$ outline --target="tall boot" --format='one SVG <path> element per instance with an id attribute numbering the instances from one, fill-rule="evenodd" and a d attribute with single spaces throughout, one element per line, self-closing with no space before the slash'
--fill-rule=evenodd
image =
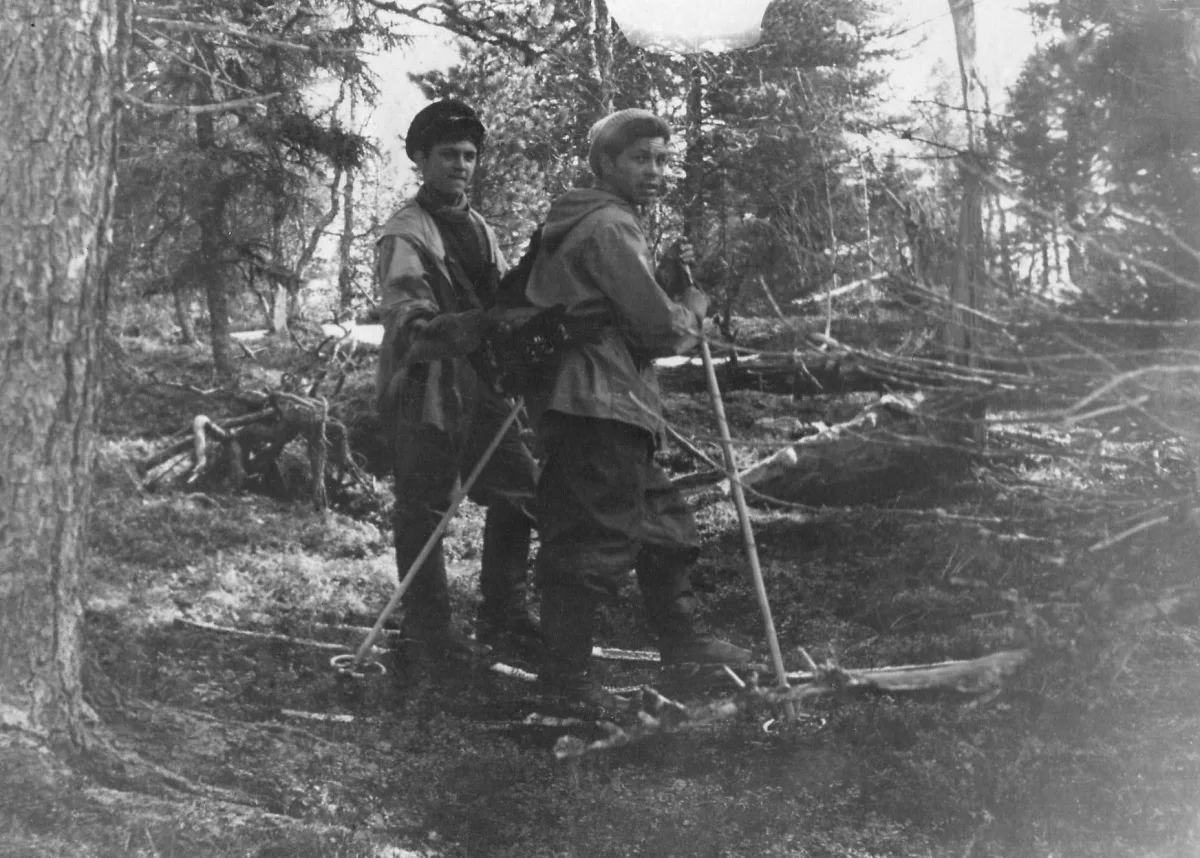
<path id="1" fill-rule="evenodd" d="M 484 528 L 480 582 L 482 598 L 477 624 L 477 639 L 491 646 L 503 648 L 510 647 L 523 654 L 533 655 L 540 644 L 540 634 L 537 624 L 530 615 L 528 605 L 528 557 L 531 539 L 532 521 L 522 509 L 504 502 L 496 502 L 488 507 Z"/>
<path id="2" fill-rule="evenodd" d="M 690 586 L 689 562 L 670 558 L 657 558 L 651 554 L 639 560 L 637 569 L 639 584 L 651 629 L 657 637 L 664 666 L 684 664 L 719 665 L 741 665 L 751 662 L 752 652 L 707 633 L 699 623 L 697 615 L 698 602 Z"/>
<path id="3" fill-rule="evenodd" d="M 538 672 L 538 689 L 554 703 L 594 713 L 600 711 L 615 712 L 626 708 L 627 701 L 607 691 L 589 670 L 595 618 L 595 600 L 587 591 L 563 587 L 553 587 L 543 591 L 541 628 L 544 644 Z"/>
<path id="4" fill-rule="evenodd" d="M 482 651 L 453 625 L 448 582 L 440 538 L 401 598 L 404 615 L 402 630 L 404 636 L 422 645 L 432 656 L 470 657 Z M 395 524 L 395 547 L 399 575 L 404 576 L 424 545 L 432 528 L 427 526 L 431 514 L 429 508 L 397 507 Z"/>

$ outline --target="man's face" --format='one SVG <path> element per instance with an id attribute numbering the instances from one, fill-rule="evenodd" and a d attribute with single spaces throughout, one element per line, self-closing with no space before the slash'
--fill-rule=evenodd
<path id="1" fill-rule="evenodd" d="M 603 153 L 600 159 L 602 179 L 616 192 L 628 201 L 637 205 L 643 205 L 653 202 L 661 192 L 668 155 L 667 139 L 659 137 L 638 138 L 628 146 L 615 158 Z"/>
<path id="2" fill-rule="evenodd" d="M 427 154 L 420 152 L 416 153 L 414 160 L 421 172 L 424 183 L 430 190 L 447 198 L 456 197 L 463 193 L 470 183 L 476 166 L 477 156 L 477 148 L 472 141 L 459 141 L 434 144 Z"/>

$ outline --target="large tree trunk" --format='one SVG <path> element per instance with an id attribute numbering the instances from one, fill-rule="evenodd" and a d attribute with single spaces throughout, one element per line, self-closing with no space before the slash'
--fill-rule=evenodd
<path id="1" fill-rule="evenodd" d="M 6 0 L 0 10 L 0 50 L 7 84 L 0 89 L 0 234 L 0 354 L 0 732 L 15 732 L 68 751 L 81 749 L 86 742 L 80 671 L 80 587 L 93 451 L 93 426 L 99 385 L 98 346 L 105 305 L 101 274 L 108 247 L 115 172 L 117 118 L 114 99 L 121 82 L 129 23 L 127 0 Z"/>
<path id="2" fill-rule="evenodd" d="M 974 0 L 948 0 L 954 21 L 969 151 L 961 154 L 958 160 L 963 186 L 963 197 L 959 217 L 954 273 L 949 290 L 951 305 L 945 331 L 945 345 L 950 360 L 968 367 L 979 366 L 982 347 L 977 311 L 984 309 L 983 290 L 985 281 L 982 203 L 985 191 L 984 178 L 988 166 L 985 149 L 980 141 L 981 131 L 975 105 L 979 82 L 976 72 L 976 24 Z M 986 427 L 983 423 L 985 400 L 968 400 L 967 421 L 959 425 L 964 429 L 963 438 L 982 446 L 986 441 Z"/>
<path id="3" fill-rule="evenodd" d="M 949 296 L 951 301 L 950 318 L 945 329 L 945 343 L 950 359 L 967 366 L 976 366 L 979 348 L 976 335 L 977 321 L 972 312 L 981 308 L 983 233 L 982 202 L 984 192 L 983 175 L 985 158 L 980 143 L 975 101 L 978 87 L 975 66 L 976 44 L 976 25 L 974 0 L 948 0 L 954 21 L 968 145 L 968 150 L 960 155 L 959 164 L 963 187 L 963 195 L 959 216 L 954 275 L 951 280 Z"/>

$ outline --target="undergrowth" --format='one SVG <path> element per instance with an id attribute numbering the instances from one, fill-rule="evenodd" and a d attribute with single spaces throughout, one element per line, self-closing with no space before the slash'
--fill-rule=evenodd
<path id="1" fill-rule="evenodd" d="M 176 797 L 127 799 L 64 773 L 38 784 L 32 763 L 0 772 L 0 843 L 13 855 L 476 856 L 905 856 L 1181 858 L 1200 853 L 1200 641 L 1195 616 L 1126 623 L 1130 610 L 1193 578 L 1200 537 L 1190 520 L 1173 521 L 1100 550 L 1091 550 L 1127 516 L 1181 492 L 1190 475 L 1174 469 L 1163 442 L 1106 435 L 1105 457 L 1066 459 L 1087 439 L 1044 432 L 1045 455 L 982 463 L 947 495 L 908 494 L 888 506 L 819 511 L 755 508 L 752 516 L 767 592 L 788 667 L 803 666 L 797 648 L 848 668 L 932 662 L 1024 646 L 1034 652 L 1030 664 L 995 697 L 829 698 L 815 703 L 796 722 L 766 723 L 746 717 L 570 762 L 556 762 L 549 749 L 556 735 L 518 725 L 539 703 L 525 685 L 479 669 L 440 667 L 402 653 L 389 657 L 387 677 L 348 682 L 329 669 L 330 651 L 303 642 L 316 640 L 353 649 L 390 594 L 396 575 L 389 532 L 340 513 L 317 514 L 307 503 L 243 494 L 145 494 L 133 463 L 195 412 L 194 397 L 126 392 L 124 415 L 109 415 L 99 457 L 86 581 L 88 698 L 117 736 L 147 758 L 196 782 L 233 790 L 244 804 Z M 707 625 L 763 654 L 762 627 L 732 506 L 714 489 L 692 496 L 705 545 L 694 579 Z M 446 537 L 457 619 L 469 631 L 476 604 L 482 510 L 468 504 Z M 770 445 L 781 440 L 765 417 L 793 415 L 800 408 L 785 397 L 734 393 L 727 402 L 735 437 Z M 600 622 L 601 644 L 642 647 L 651 641 L 632 581 Z M 670 417 L 716 456 L 704 403 L 668 395 Z M 133 373 L 152 365 L 198 384 L 188 356 L 129 353 Z M 188 620 L 263 634 L 253 638 L 189 625 Z M 35 786 L 48 801 L 17 799 Z"/>

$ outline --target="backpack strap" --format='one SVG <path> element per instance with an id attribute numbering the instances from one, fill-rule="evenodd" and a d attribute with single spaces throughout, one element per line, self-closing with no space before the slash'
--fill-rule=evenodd
<path id="1" fill-rule="evenodd" d="M 502 311 L 530 306 L 525 291 L 534 264 L 542 243 L 542 236 L 545 222 L 539 224 L 531 235 L 527 247 L 518 262 L 501 277 L 495 293 L 494 306 Z"/>

